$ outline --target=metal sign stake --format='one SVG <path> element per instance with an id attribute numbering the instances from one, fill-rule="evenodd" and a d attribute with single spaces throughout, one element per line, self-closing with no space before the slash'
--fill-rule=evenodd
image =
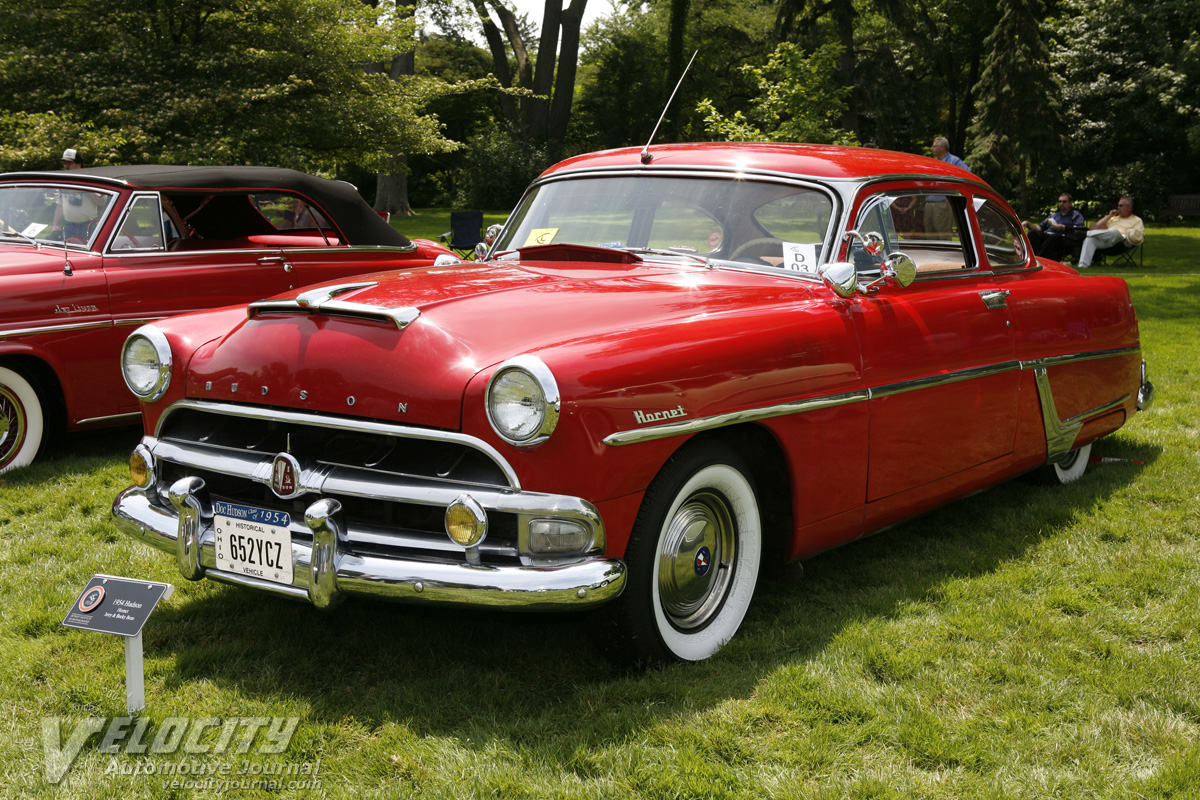
<path id="1" fill-rule="evenodd" d="M 140 631 L 135 636 L 125 637 L 126 694 L 127 698 L 127 712 L 131 714 L 145 709 L 145 702 L 142 635 Z"/>

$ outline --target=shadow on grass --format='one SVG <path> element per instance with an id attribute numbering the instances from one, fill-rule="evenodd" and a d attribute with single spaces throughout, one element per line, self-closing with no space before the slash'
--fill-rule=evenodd
<path id="1" fill-rule="evenodd" d="M 726 699 L 747 697 L 778 668 L 814 658 L 851 623 L 895 614 L 912 602 L 936 601 L 947 582 L 988 574 L 1070 525 L 1082 513 L 1132 481 L 1143 466 L 1128 464 L 1093 464 L 1084 479 L 1067 487 L 1035 487 L 1017 479 L 874 536 L 808 560 L 802 582 L 763 582 L 742 632 L 717 657 L 699 665 L 677 665 L 643 673 L 624 671 L 607 663 L 589 634 L 595 623 L 588 615 L 517 615 L 468 610 L 440 610 L 352 599 L 332 613 L 321 613 L 305 605 L 211 582 L 188 587 L 158 613 L 146 646 L 151 657 L 174 659 L 165 690 L 171 692 L 197 680 L 211 681 L 264 700 L 302 696 L 310 706 L 312 721 L 333 723 L 350 719 L 370 729 L 389 723 L 404 724 L 417 736 L 450 736 L 476 747 L 497 739 L 569 762 L 578 749 L 616 744 L 639 736 L 658 722 L 713 707 Z M 1136 455 L 1123 452 L 1116 436 L 1107 451 L 1151 461 L 1159 454 L 1140 446 Z"/>

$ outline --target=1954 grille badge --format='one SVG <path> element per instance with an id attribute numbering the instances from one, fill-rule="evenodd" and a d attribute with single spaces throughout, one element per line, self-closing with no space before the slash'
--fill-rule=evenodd
<path id="1" fill-rule="evenodd" d="M 290 499 L 302 493 L 299 484 L 299 478 L 301 471 L 298 460 L 289 453 L 284 452 L 276 455 L 273 461 L 270 486 L 273 492 L 281 499 Z"/>

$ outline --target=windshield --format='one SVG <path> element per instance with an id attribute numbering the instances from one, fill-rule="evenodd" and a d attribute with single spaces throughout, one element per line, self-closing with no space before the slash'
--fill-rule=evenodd
<path id="1" fill-rule="evenodd" d="M 88 246 L 98 231 L 100 224 L 115 198 L 115 193 L 93 189 L 46 186 L 0 186 L 0 238 L 19 241 Z"/>
<path id="2" fill-rule="evenodd" d="M 753 266 L 815 272 L 833 211 L 831 197 L 816 189 L 787 183 L 740 179 L 641 175 L 565 179 L 540 185 L 526 195 L 494 249 L 498 252 L 540 245 L 566 243 L 697 256 Z"/>

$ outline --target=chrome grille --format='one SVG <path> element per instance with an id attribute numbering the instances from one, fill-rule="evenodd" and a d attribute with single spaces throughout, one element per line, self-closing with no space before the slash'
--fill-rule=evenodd
<path id="1" fill-rule="evenodd" d="M 260 407 L 229 414 L 230 406 L 210 409 L 199 403 L 182 403 L 171 409 L 160 422 L 154 449 L 159 460 L 158 491 L 160 502 L 166 504 L 166 492 L 177 479 L 190 476 L 203 478 L 212 498 L 290 513 L 294 535 L 307 536 L 302 522 L 305 509 L 321 496 L 341 501 L 351 549 L 364 553 L 461 558 L 462 550 L 449 541 L 443 526 L 446 503 L 460 492 L 471 491 L 485 496 L 510 495 L 514 489 L 508 471 L 486 452 L 452 436 L 441 438 L 434 433 L 409 436 L 410 428 L 286 412 L 275 414 Z M 279 452 L 289 452 L 320 479 L 322 488 L 284 501 L 275 495 L 261 478 L 263 467 Z M 518 514 L 490 511 L 488 537 L 480 555 L 493 562 L 517 559 Z"/>

